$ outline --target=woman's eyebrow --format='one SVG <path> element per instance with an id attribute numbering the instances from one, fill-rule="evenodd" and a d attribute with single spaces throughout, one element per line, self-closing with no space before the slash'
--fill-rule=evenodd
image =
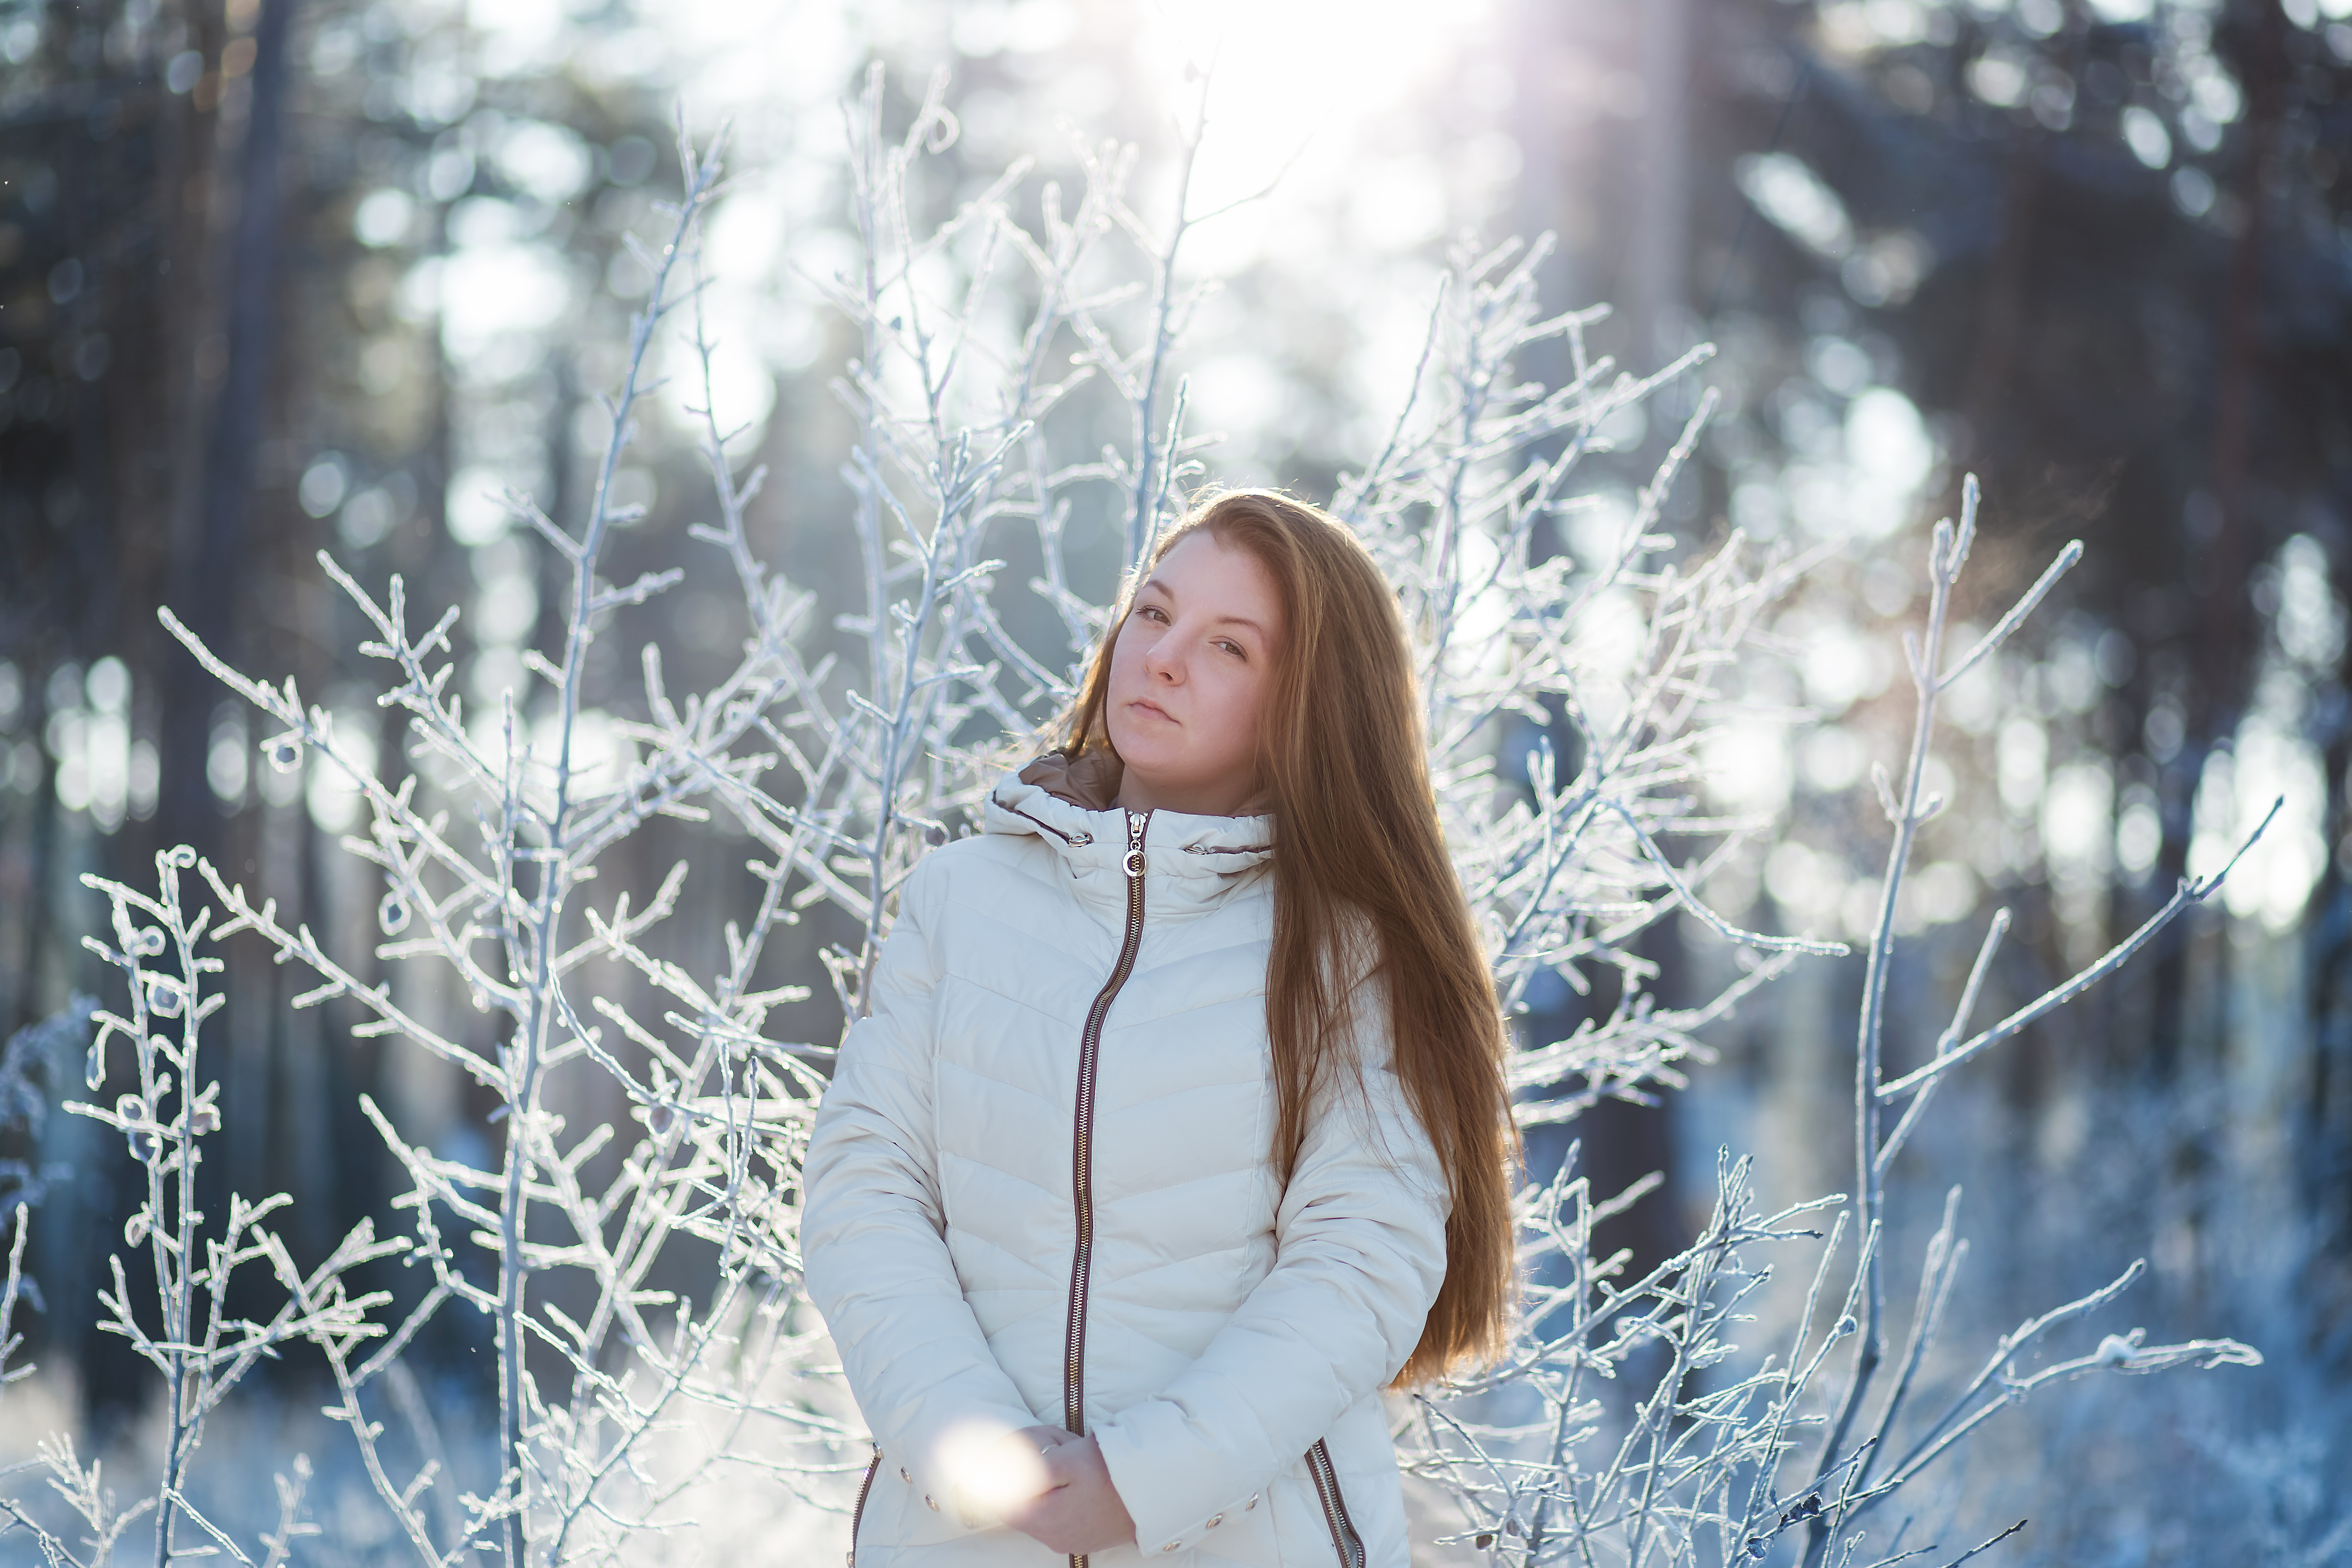
<path id="1" fill-rule="evenodd" d="M 1256 633 L 1261 638 L 1267 638 L 1268 635 L 1262 624 L 1247 616 L 1228 614 L 1213 616 L 1214 624 L 1240 626 Z M 1179 597 L 1168 584 L 1155 577 L 1147 579 L 1136 591 L 1139 599 L 1145 590 L 1155 590 L 1172 605 L 1179 604 Z"/>

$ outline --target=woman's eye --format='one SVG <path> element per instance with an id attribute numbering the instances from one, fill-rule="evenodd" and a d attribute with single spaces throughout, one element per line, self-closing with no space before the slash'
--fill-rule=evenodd
<path id="1" fill-rule="evenodd" d="M 1222 641 L 1215 645 L 1222 650 L 1237 658 L 1246 658 L 1245 651 L 1238 645 L 1229 641 Z"/>

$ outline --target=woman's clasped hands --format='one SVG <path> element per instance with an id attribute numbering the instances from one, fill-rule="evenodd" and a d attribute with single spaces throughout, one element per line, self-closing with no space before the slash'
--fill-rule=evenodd
<path id="1" fill-rule="evenodd" d="M 968 1489 L 963 1502 L 971 1513 L 995 1518 L 1034 1538 L 1057 1554 L 1083 1555 L 1134 1542 L 1136 1527 L 1114 1485 L 1096 1440 L 1040 1424 L 1003 1435 L 983 1467 L 992 1483 Z"/>

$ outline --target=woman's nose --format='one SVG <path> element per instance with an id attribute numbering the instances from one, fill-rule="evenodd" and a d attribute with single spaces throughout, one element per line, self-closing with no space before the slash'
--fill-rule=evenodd
<path id="1" fill-rule="evenodd" d="M 1147 676 L 1173 684 L 1181 681 L 1181 662 L 1171 637 L 1162 636 L 1145 650 L 1143 661 Z"/>

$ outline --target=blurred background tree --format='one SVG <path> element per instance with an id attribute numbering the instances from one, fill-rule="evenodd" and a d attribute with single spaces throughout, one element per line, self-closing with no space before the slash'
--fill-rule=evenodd
<path id="1" fill-rule="evenodd" d="M 2132 926 L 2282 792 L 2287 812 L 2214 914 L 1987 1074 L 1976 1130 L 2010 1152 L 2023 1224 L 1992 1268 L 2087 1275 L 2145 1250 L 2163 1292 L 2238 1271 L 2263 1321 L 2219 1325 L 2341 1390 L 2352 1336 L 2352 865 L 2345 609 L 2352 586 L 2352 2 L 2338 0 L 1491 0 L 1444 7 L 1288 0 L 1160 9 L 1047 0 L 657 6 L 618 0 L 0 0 L 0 1033 L 50 1015 L 95 979 L 78 938 L 101 919 L 82 871 L 137 879 L 158 846 L 189 841 L 367 972 L 377 891 L 331 844 L 357 806 L 327 773 L 273 769 L 242 712 L 155 625 L 164 603 L 241 668 L 287 673 L 373 731 L 349 625 L 311 560 L 326 547 L 370 584 L 401 571 L 425 604 L 464 604 L 471 712 L 514 687 L 525 721 L 554 598 L 488 497 L 512 487 L 562 518 L 577 507 L 643 268 L 623 243 L 669 184 L 668 106 L 736 123 L 738 184 L 709 236 L 723 421 L 750 420 L 772 478 L 751 520 L 770 557 L 820 592 L 856 573 L 837 462 L 849 426 L 828 384 L 855 347 L 812 283 L 846 260 L 837 103 L 877 58 L 899 89 L 950 65 L 963 184 L 930 193 L 944 212 L 1016 156 L 1066 173 L 1076 137 L 1139 142 L 1144 199 L 1167 189 L 1186 57 L 1222 31 L 1202 205 L 1280 183 L 1276 198 L 1201 228 L 1180 264 L 1228 280 L 1194 323 L 1190 427 L 1224 432 L 1212 472 L 1322 495 L 1376 446 L 1454 235 L 1554 232 L 1549 303 L 1616 302 L 1599 343 L 1643 372 L 1708 339 L 1724 409 L 1669 514 L 1694 542 L 1728 530 L 1839 548 L 1779 625 L 1794 673 L 1757 670 L 1752 697 L 1829 718 L 1805 735 L 1752 723 L 1722 742 L 1723 804 L 1789 815 L 1719 886 L 1735 919 L 1858 934 L 1884 829 L 1865 809 L 1867 765 L 1899 744 L 1901 654 L 1885 626 L 1923 592 L 1916 524 L 1950 509 L 1963 465 L 1985 477 L 1990 521 L 1971 592 L 2003 605 L 2066 536 L 2091 545 L 2041 629 L 1953 700 L 1942 787 L 1959 805 L 1931 829 L 1907 921 L 1940 935 L 1895 995 L 1925 1015 L 1976 941 L 1957 921 L 1997 898 L 2021 917 L 1993 989 L 2023 998 Z M 1721 1032 L 1722 1060 L 1664 1106 L 1604 1105 L 1572 1128 L 1605 1190 L 1656 1167 L 1673 1179 L 1615 1223 L 1618 1241 L 1661 1258 L 1689 1232 L 1720 1142 L 1785 1150 L 1783 1198 L 1831 1189 L 1858 961 L 1804 968 Z M 250 953 L 230 974 L 225 1105 L 241 1138 L 219 1179 L 250 1192 L 298 1187 L 316 1252 L 390 1190 L 353 1091 L 375 1092 L 454 1152 L 484 1146 L 486 1110 L 456 1077 L 344 1036 L 351 1020 L 285 1005 L 302 981 Z M 129 1202 L 129 1163 L 78 1118 L 48 1118 L 38 1153 L 76 1172 L 47 1197 L 37 1264 L 51 1301 L 86 1300 Z M 647 513 L 614 548 L 621 579 L 702 518 L 683 394 L 667 394 L 621 486 Z M 634 628 L 693 669 L 740 637 L 715 579 L 655 603 Z M 102 1420 L 123 1413 L 135 1368 L 68 1310 L 35 1325 Z M 1621 453 L 1577 528 L 1614 526 L 1685 408 L 1616 429 Z M 2137 1165 L 2086 1169 L 2092 1124 L 2130 1127 Z M 1666 998 L 1711 949 L 1654 934 Z M 1611 1002 L 1560 984 L 1530 996 L 1555 1026 Z M 1938 1150 L 1924 1138 L 1897 1174 L 1936 1183 Z M 831 1038 L 823 984 L 802 1027 Z"/>

